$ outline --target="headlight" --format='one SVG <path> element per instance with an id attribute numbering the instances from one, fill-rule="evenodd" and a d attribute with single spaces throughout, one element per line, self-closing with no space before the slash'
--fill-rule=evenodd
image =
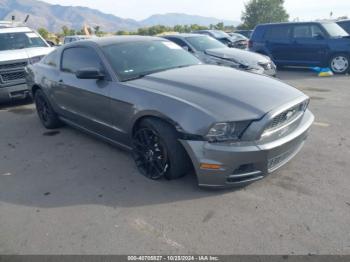
<path id="1" fill-rule="evenodd" d="M 250 68 L 249 71 L 250 72 L 258 74 L 264 74 L 264 68 L 260 67 L 262 68 Z"/>
<path id="2" fill-rule="evenodd" d="M 212 126 L 209 130 L 206 136 L 210 143 L 211 142 L 235 141 L 239 140 L 241 136 L 250 123 L 250 121 L 244 121 L 242 122 L 227 122 L 217 123 Z"/>
<path id="3" fill-rule="evenodd" d="M 34 64 L 40 61 L 44 56 L 37 56 L 35 57 L 29 58 L 29 62 L 30 64 Z"/>

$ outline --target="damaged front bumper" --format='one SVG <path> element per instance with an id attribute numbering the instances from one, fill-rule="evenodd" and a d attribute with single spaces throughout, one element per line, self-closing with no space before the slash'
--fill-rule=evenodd
<path id="1" fill-rule="evenodd" d="M 292 159 L 300 150 L 304 144 L 311 126 L 314 120 L 313 114 L 308 109 L 296 128 L 289 134 L 273 141 L 265 142 L 263 140 L 251 142 L 219 143 L 212 143 L 205 141 L 197 141 L 181 140 L 193 163 L 197 175 L 199 186 L 212 187 L 222 187 L 243 186 L 261 179 L 281 167 Z M 221 168 L 213 170 L 201 168 L 202 163 L 208 163 L 217 166 Z"/>

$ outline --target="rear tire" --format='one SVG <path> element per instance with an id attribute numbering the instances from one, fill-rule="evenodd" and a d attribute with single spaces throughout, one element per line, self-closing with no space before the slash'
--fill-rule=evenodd
<path id="1" fill-rule="evenodd" d="M 175 129 L 169 124 L 161 120 L 152 118 L 145 118 L 138 126 L 133 135 L 133 155 L 136 165 L 141 173 L 145 176 L 151 179 L 156 180 L 164 177 L 170 180 L 182 177 L 189 171 L 191 164 L 189 157 L 183 147 L 178 140 L 178 135 Z"/>
<path id="2" fill-rule="evenodd" d="M 50 129 L 54 129 L 62 126 L 63 124 L 58 117 L 58 116 L 54 111 L 49 101 L 43 91 L 39 89 L 35 92 L 34 99 L 38 115 L 41 122 L 44 126 L 45 128 Z"/>
<path id="3" fill-rule="evenodd" d="M 349 72 L 350 66 L 350 60 L 348 55 L 344 54 L 336 54 L 331 57 L 329 62 L 329 66 L 333 73 L 338 74 L 344 74 L 348 72 Z"/>

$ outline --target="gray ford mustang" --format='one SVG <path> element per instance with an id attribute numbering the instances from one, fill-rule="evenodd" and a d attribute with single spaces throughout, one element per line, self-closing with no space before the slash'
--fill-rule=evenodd
<path id="1" fill-rule="evenodd" d="M 222 187 L 247 184 L 260 179 L 287 163 L 302 147 L 314 118 L 308 108 L 309 98 L 301 92 L 290 86 L 269 77 L 253 74 L 230 68 L 212 65 L 203 65 L 198 59 L 170 41 L 161 38 L 134 36 L 127 36 L 86 40 L 65 45 L 57 49 L 35 65 L 31 65 L 26 68 L 26 76 L 28 85 L 36 104 L 38 115 L 43 125 L 50 129 L 57 128 L 65 123 L 80 129 L 112 143 L 131 150 L 140 173 L 152 179 L 166 178 L 173 179 L 185 175 L 190 169 L 194 169 L 200 186 Z"/>

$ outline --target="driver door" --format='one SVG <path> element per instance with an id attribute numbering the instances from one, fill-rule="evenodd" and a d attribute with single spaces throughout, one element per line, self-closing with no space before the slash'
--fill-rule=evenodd
<path id="1" fill-rule="evenodd" d="M 66 48 L 62 53 L 61 59 L 60 76 L 57 87 L 53 94 L 59 106 L 64 112 L 64 116 L 69 120 L 78 125 L 96 133 L 108 135 L 111 123 L 110 106 L 110 99 L 109 95 L 112 84 L 103 65 L 102 61 L 95 49 L 87 46 L 78 46 L 76 47 Z M 76 73 L 79 69 L 94 68 L 98 69 L 105 74 L 105 78 L 100 80 L 94 79 L 78 79 Z"/>
<path id="2" fill-rule="evenodd" d="M 320 65 L 328 54 L 328 46 L 325 32 L 321 29 L 319 25 L 313 24 L 304 24 L 302 25 L 294 25 L 293 30 L 292 39 L 294 48 L 291 52 L 295 60 L 295 65 L 306 66 L 313 66 Z"/>

